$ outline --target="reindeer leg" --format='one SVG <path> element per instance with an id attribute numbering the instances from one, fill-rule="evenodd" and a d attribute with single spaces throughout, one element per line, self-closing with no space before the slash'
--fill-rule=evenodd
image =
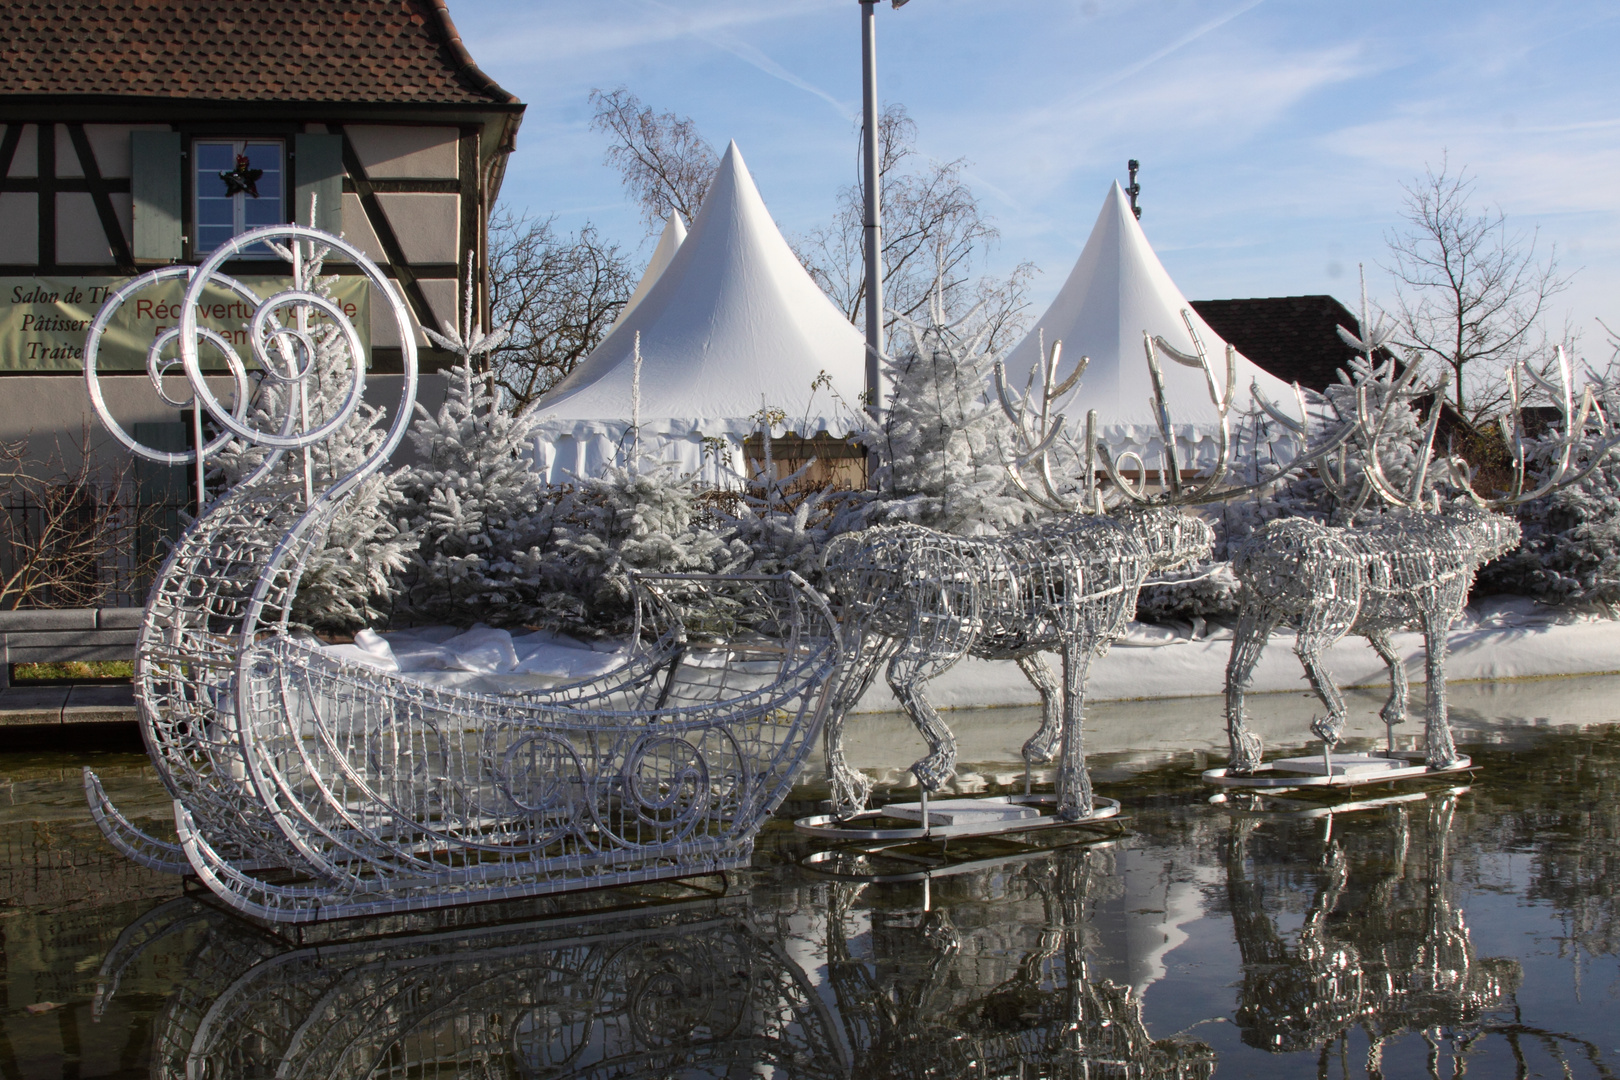
<path id="1" fill-rule="evenodd" d="M 844 750 L 845 719 L 849 710 L 853 708 L 868 688 L 882 659 L 893 651 L 894 640 L 856 630 L 852 634 L 857 642 L 856 655 L 848 661 L 830 708 L 824 730 L 824 751 L 834 816 L 842 820 L 863 812 L 867 807 L 871 790 L 871 779 L 848 764 Z"/>
<path id="2" fill-rule="evenodd" d="M 1335 638 L 1316 630 L 1302 629 L 1296 641 L 1296 650 L 1311 686 L 1328 710 L 1326 715 L 1316 718 L 1311 725 L 1311 731 L 1326 743 L 1326 752 L 1330 754 L 1342 737 L 1347 720 L 1346 708 L 1341 694 L 1329 673 L 1321 662 L 1320 654 Z"/>
<path id="3" fill-rule="evenodd" d="M 867 807 L 871 789 L 871 781 L 866 775 L 848 765 L 843 746 L 844 718 L 843 710 L 838 710 L 829 715 L 824 732 L 824 746 L 828 778 L 831 789 L 833 814 L 837 819 L 844 820 L 864 811 Z"/>
<path id="4" fill-rule="evenodd" d="M 1094 811 L 1092 786 L 1085 762 L 1083 747 L 1083 724 L 1086 683 L 1093 651 L 1088 641 L 1072 639 L 1064 643 L 1063 656 L 1064 687 L 1061 750 L 1057 782 L 1057 818 L 1066 821 L 1076 821 L 1090 817 Z"/>
<path id="5" fill-rule="evenodd" d="M 1022 749 L 1022 756 L 1027 766 L 1049 762 L 1057 755 L 1062 731 L 1062 691 L 1052 671 L 1039 653 L 1031 653 L 1017 658 L 1015 662 L 1028 681 L 1040 694 L 1043 710 L 1042 721 L 1038 730 L 1027 740 Z"/>
<path id="6" fill-rule="evenodd" d="M 930 753 L 912 765 L 911 770 L 927 793 L 940 790 L 953 773 L 957 750 L 953 734 L 923 693 L 925 683 L 952 666 L 960 656 L 932 657 L 925 652 L 907 648 L 890 660 L 887 672 L 887 680 L 896 697 L 929 747 Z"/>
<path id="7" fill-rule="evenodd" d="M 1248 719 L 1244 706 L 1244 697 L 1255 667 L 1280 617 L 1265 613 L 1257 607 L 1251 605 L 1243 611 L 1236 627 L 1226 675 L 1226 714 L 1230 751 L 1228 769 L 1231 774 L 1244 775 L 1251 773 L 1260 765 L 1262 756 L 1262 740 L 1247 729 Z"/>
<path id="8" fill-rule="evenodd" d="M 1439 769 L 1451 767 L 1457 763 L 1458 757 L 1450 727 L 1445 678 L 1445 663 L 1447 648 L 1447 633 L 1453 620 L 1449 612 L 1424 612 L 1422 622 L 1425 636 L 1427 695 L 1425 720 L 1426 742 L 1426 762 L 1429 768 Z"/>
<path id="9" fill-rule="evenodd" d="M 1386 664 L 1390 672 L 1391 693 L 1380 714 L 1385 723 L 1388 734 L 1388 751 L 1395 751 L 1393 727 L 1406 722 L 1409 691 L 1408 681 L 1403 659 L 1395 649 L 1387 629 L 1378 629 L 1365 633 L 1366 638 L 1377 654 Z"/>

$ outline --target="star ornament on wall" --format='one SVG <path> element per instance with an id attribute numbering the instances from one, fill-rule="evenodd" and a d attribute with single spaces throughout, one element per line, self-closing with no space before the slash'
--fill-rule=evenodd
<path id="1" fill-rule="evenodd" d="M 227 196 L 233 196 L 241 191 L 254 198 L 260 197 L 255 185 L 262 175 L 264 170 L 250 167 L 250 159 L 245 155 L 237 155 L 235 159 L 235 168 L 231 171 L 217 173 L 221 180 L 225 183 Z"/>

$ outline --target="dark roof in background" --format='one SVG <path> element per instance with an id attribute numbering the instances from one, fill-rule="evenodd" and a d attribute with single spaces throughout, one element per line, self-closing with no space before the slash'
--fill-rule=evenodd
<path id="1" fill-rule="evenodd" d="M 1331 295 L 1191 301 L 1192 308 L 1226 341 L 1265 370 L 1289 383 L 1297 382 L 1305 388 L 1319 391 L 1338 381 L 1337 374 L 1356 352 L 1338 336 L 1337 327 L 1342 326 L 1354 331 L 1357 325 L 1356 317 Z"/>
<path id="2" fill-rule="evenodd" d="M 471 60 L 450 19 L 445 0 L 8 0 L 0 6 L 0 95 L 107 96 L 243 101 L 509 105 L 518 100 L 494 83 Z"/>

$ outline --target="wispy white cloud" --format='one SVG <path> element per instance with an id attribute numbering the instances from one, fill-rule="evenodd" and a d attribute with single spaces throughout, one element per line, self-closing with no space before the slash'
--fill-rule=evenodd
<path id="1" fill-rule="evenodd" d="M 642 0 L 593 1 L 588 3 L 515 5 L 501 4 L 499 32 L 479 35 L 477 56 L 484 67 L 506 61 L 523 64 L 544 60 L 578 62 L 582 59 L 676 42 L 694 36 L 745 30 L 812 16 L 845 5 L 832 0 L 773 0 L 769 3 L 717 0 L 675 8 Z M 457 9 L 458 25 L 477 26 L 479 8 Z"/>
<path id="2" fill-rule="evenodd" d="M 710 31 L 694 34 L 708 43 L 733 55 L 768 75 L 823 100 L 845 121 L 855 120 L 856 110 L 849 104 L 841 101 L 828 92 L 793 73 L 752 45 L 738 39 L 729 33 L 721 31 Z"/>
<path id="3" fill-rule="evenodd" d="M 1108 76 L 1102 80 L 1084 89 L 1071 100 L 1077 101 L 1089 98 L 1121 84 L 1142 73 L 1187 46 L 1260 5 L 1265 0 L 1247 0 L 1249 1 L 1208 21 L 1176 39 L 1144 58 Z"/>

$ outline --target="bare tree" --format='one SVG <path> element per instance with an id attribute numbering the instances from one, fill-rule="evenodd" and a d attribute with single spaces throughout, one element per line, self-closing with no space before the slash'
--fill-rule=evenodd
<path id="1" fill-rule="evenodd" d="M 60 452 L 43 461 L 29 456 L 27 440 L 0 443 L 0 608 L 93 606 L 106 600 L 123 579 L 130 582 L 153 567 L 136 565 L 132 542 L 139 514 L 128 494 L 128 468 L 104 475 L 92 466 L 90 453 L 79 453 L 77 466 L 67 466 Z M 80 447 L 88 445 L 88 431 Z"/>
<path id="2" fill-rule="evenodd" d="M 1567 287 L 1571 277 L 1559 273 L 1555 247 L 1550 249 L 1545 260 L 1537 259 L 1537 234 L 1510 233 L 1502 210 L 1476 213 L 1470 205 L 1475 181 L 1464 168 L 1452 175 L 1443 156 L 1440 169 L 1403 186 L 1405 229 L 1387 237 L 1393 265 L 1384 268 L 1396 278 L 1401 344 L 1418 357 L 1445 366 L 1459 412 L 1476 420 L 1499 408 L 1507 398 L 1501 372 L 1524 360 L 1535 360 L 1551 347 L 1543 322 L 1549 300 Z"/>
<path id="3" fill-rule="evenodd" d="M 624 86 L 608 91 L 593 88 L 589 98 L 594 109 L 592 127 L 613 139 L 605 156 L 606 163 L 620 172 L 625 188 L 640 206 L 649 234 L 661 228 L 671 210 L 679 211 L 689 223 L 695 218 L 718 166 L 718 157 L 710 144 L 699 135 L 694 120 L 669 113 L 656 114 Z"/>
<path id="4" fill-rule="evenodd" d="M 1000 235 L 982 211 L 977 198 L 962 177 L 965 160 L 920 162 L 915 148 L 916 127 L 903 105 L 888 105 L 879 118 L 879 166 L 883 232 L 883 276 L 886 323 L 891 334 L 896 315 L 917 319 L 925 310 L 937 280 L 941 283 L 946 310 L 961 312 L 980 305 L 980 318 L 992 325 L 988 347 L 997 351 L 1022 332 L 1027 285 L 1036 268 L 1023 262 L 1004 280 L 975 276 L 976 263 Z M 842 189 L 834 221 L 801 237 L 796 246 L 805 268 L 854 325 L 864 321 L 865 283 L 862 191 L 858 183 Z"/>
<path id="5" fill-rule="evenodd" d="M 559 235 L 554 228 L 555 218 L 533 219 L 502 212 L 491 221 L 489 234 L 491 324 L 509 331 L 509 336 L 490 356 L 490 374 L 511 408 L 519 411 L 540 397 L 588 356 L 609 329 L 633 291 L 634 281 L 629 261 L 617 245 L 603 240 L 589 222 L 574 234 Z"/>

